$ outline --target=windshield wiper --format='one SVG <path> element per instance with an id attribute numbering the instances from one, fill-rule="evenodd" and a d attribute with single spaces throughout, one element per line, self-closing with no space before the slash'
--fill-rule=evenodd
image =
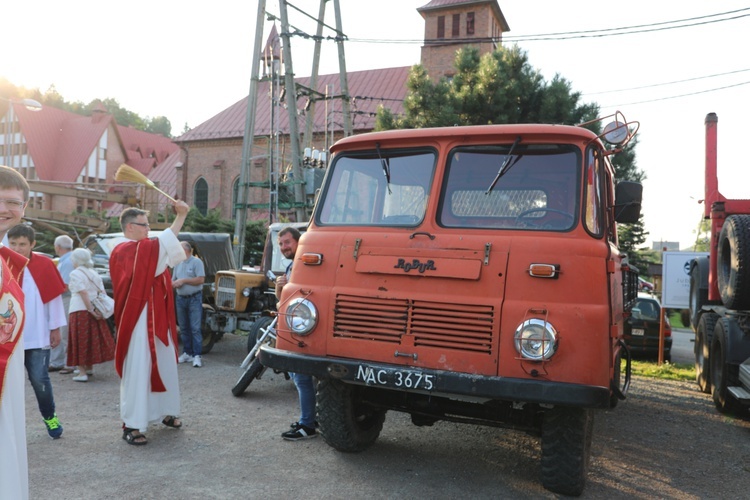
<path id="1" fill-rule="evenodd" d="M 520 158 L 520 155 L 513 160 L 513 153 L 518 144 L 521 142 L 521 136 L 518 136 L 514 142 L 511 146 L 502 164 L 499 169 L 497 174 L 488 188 L 485 193 L 485 195 L 489 194 L 496 184 L 500 178 L 512 168 L 517 162 Z"/>
<path id="2" fill-rule="evenodd" d="M 390 186 L 390 172 L 389 159 L 384 159 L 381 154 L 380 147 L 380 143 L 375 143 L 376 151 L 382 164 L 383 171 L 386 179 L 388 194 L 392 194 Z"/>

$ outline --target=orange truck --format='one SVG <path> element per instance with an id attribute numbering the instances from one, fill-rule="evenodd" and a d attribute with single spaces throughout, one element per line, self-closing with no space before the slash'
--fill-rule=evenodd
<path id="1" fill-rule="evenodd" d="M 440 420 L 505 427 L 541 435 L 543 486 L 555 492 L 578 495 L 585 485 L 595 409 L 608 409 L 625 396 L 630 376 L 630 357 L 622 340 L 624 320 L 637 295 L 637 273 L 618 246 L 616 222 L 633 223 L 640 217 L 641 184 L 615 181 L 610 156 L 632 137 L 630 124 L 616 119 L 599 135 L 581 126 L 531 125 L 498 125 L 387 131 L 344 138 L 331 147 L 332 159 L 307 232 L 300 239 L 290 279 L 277 306 L 280 316 L 276 346 L 261 348 L 261 363 L 274 369 L 309 374 L 317 378 L 317 415 L 320 433 L 331 447 L 346 452 L 365 450 L 379 437 L 388 409 L 410 413 L 414 425 L 431 425 Z M 627 359 L 625 374 L 621 377 L 621 359 Z"/>

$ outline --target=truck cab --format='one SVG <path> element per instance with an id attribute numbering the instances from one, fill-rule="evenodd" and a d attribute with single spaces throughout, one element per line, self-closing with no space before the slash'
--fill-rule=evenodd
<path id="1" fill-rule="evenodd" d="M 549 490 L 580 495 L 585 479 L 595 409 L 611 408 L 628 390 L 620 375 L 620 360 L 629 357 L 622 339 L 624 321 L 638 294 L 637 274 L 617 245 L 617 222 L 635 222 L 640 215 L 641 185 L 627 182 L 616 184 L 609 150 L 598 135 L 583 127 L 543 125 L 492 125 L 378 132 L 346 138 L 332 146 L 333 157 L 308 230 L 300 239 L 289 283 L 284 289 L 278 307 L 280 316 L 276 346 L 261 348 L 261 363 L 275 369 L 310 374 L 318 379 L 318 422 L 326 443 L 341 451 L 363 451 L 378 438 L 388 409 L 409 413 L 415 425 L 431 425 L 439 419 L 509 427 L 542 435 L 543 483 Z M 629 141 L 629 124 L 621 123 L 613 129 Z"/>

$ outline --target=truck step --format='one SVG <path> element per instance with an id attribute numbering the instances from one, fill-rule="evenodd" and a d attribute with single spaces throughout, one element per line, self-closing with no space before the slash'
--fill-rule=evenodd
<path id="1" fill-rule="evenodd" d="M 739 367 L 739 379 L 741 384 L 746 388 L 750 389 L 750 358 L 742 363 Z"/>
<path id="2" fill-rule="evenodd" d="M 742 402 L 750 402 L 750 392 L 744 388 L 740 386 L 732 386 L 727 388 L 734 398 Z"/>

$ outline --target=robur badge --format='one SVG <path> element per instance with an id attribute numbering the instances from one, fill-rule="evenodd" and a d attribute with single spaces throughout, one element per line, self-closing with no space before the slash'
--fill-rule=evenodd
<path id="1" fill-rule="evenodd" d="M 398 259 L 398 261 L 394 268 L 399 269 L 403 269 L 407 273 L 414 269 L 418 270 L 419 273 L 423 273 L 427 270 L 435 271 L 436 269 L 435 265 L 433 260 L 429 260 L 423 264 L 419 259 L 414 259 L 410 262 L 408 262 L 404 259 Z"/>

